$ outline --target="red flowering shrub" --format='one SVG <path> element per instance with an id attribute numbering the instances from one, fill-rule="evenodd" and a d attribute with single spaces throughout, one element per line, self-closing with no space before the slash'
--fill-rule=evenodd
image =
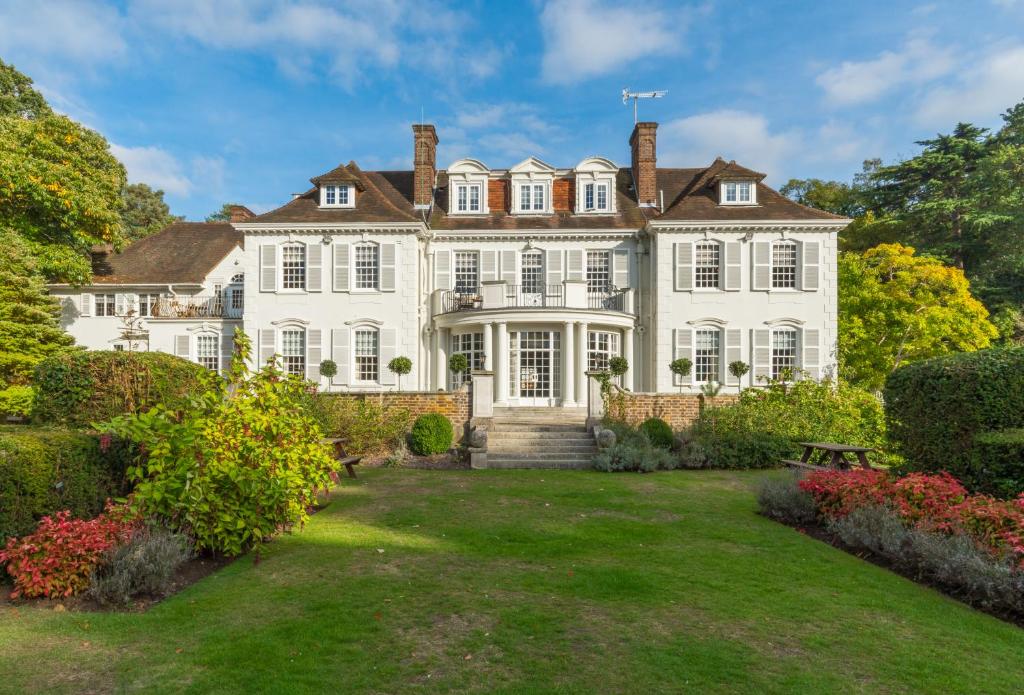
<path id="1" fill-rule="evenodd" d="M 967 533 L 999 555 L 1009 555 L 1017 559 L 1024 570 L 1024 505 L 1019 504 L 1020 500 L 1009 502 L 984 495 L 971 495 L 955 508 L 959 524 Z"/>
<path id="2" fill-rule="evenodd" d="M 67 510 L 42 518 L 35 532 L 21 538 L 10 538 L 5 548 L 0 551 L 0 563 L 6 563 L 8 572 L 14 579 L 15 589 L 10 597 L 49 598 L 70 596 L 87 587 L 91 573 L 106 551 L 128 540 L 136 523 L 122 507 L 114 507 L 108 504 L 107 511 L 92 520 L 71 519 Z"/>
<path id="3" fill-rule="evenodd" d="M 812 495 L 820 512 L 826 516 L 833 517 L 844 516 L 854 509 L 871 504 L 876 505 L 884 505 L 891 494 L 891 484 L 885 471 L 861 469 L 856 469 L 846 472 L 829 470 L 813 471 L 799 481 L 799 487 Z"/>
<path id="4" fill-rule="evenodd" d="M 923 473 L 912 473 L 891 482 L 889 502 L 903 518 L 916 524 L 927 521 L 939 530 L 948 530 L 956 519 L 955 507 L 966 499 L 968 492 L 959 481 L 946 472 L 932 475 Z"/>

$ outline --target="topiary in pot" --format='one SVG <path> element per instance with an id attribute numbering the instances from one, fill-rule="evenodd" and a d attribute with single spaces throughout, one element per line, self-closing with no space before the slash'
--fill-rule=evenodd
<path id="1" fill-rule="evenodd" d="M 691 372 L 693 364 L 689 358 L 679 358 L 672 361 L 669 365 L 670 371 L 674 374 L 682 378 L 688 376 Z M 680 393 L 682 393 L 682 383 L 679 384 Z"/>
<path id="2" fill-rule="evenodd" d="M 389 361 L 387 368 L 398 376 L 398 390 L 401 391 L 401 377 L 409 373 L 412 368 L 412 362 L 410 358 L 403 356 L 398 356 Z"/>
<path id="3" fill-rule="evenodd" d="M 737 379 L 738 394 L 742 392 L 742 379 L 750 370 L 750 365 L 741 360 L 737 360 L 729 363 L 728 370 L 731 375 Z"/>
<path id="4" fill-rule="evenodd" d="M 319 368 L 319 372 L 322 377 L 329 379 L 333 377 L 337 374 L 337 364 L 332 360 L 327 359 L 321 362 Z"/>
<path id="5" fill-rule="evenodd" d="M 656 417 L 651 417 L 646 420 L 640 425 L 639 430 L 646 435 L 651 445 L 659 448 L 670 449 L 673 443 L 673 433 L 671 428 L 663 419 Z"/>
<path id="6" fill-rule="evenodd" d="M 618 356 L 610 357 L 608 364 L 609 370 L 613 376 L 618 377 L 625 375 L 629 368 L 629 363 L 624 357 Z"/>
<path id="7" fill-rule="evenodd" d="M 445 453 L 451 446 L 455 435 L 450 421 L 445 416 L 438 413 L 427 413 L 417 418 L 413 425 L 410 437 L 410 448 L 417 455 L 431 455 Z"/>
<path id="8" fill-rule="evenodd" d="M 470 366 L 467 356 L 461 353 L 457 353 L 450 356 L 448 364 L 450 371 L 454 374 L 462 374 L 469 371 Z"/>

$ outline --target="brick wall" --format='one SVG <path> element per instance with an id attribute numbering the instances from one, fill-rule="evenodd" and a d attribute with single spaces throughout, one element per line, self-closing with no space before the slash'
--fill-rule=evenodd
<path id="1" fill-rule="evenodd" d="M 507 198 L 508 185 L 506 181 L 496 179 L 488 181 L 488 207 L 491 212 L 508 212 L 509 208 L 509 204 Z"/>
<path id="2" fill-rule="evenodd" d="M 573 209 L 574 185 L 574 180 L 569 178 L 560 178 L 553 181 L 552 198 L 552 203 L 553 209 L 557 212 L 571 212 Z"/>
<path id="3" fill-rule="evenodd" d="M 615 418 L 624 420 L 634 426 L 651 417 L 658 417 L 664 420 L 676 431 L 684 429 L 696 419 L 700 411 L 702 401 L 707 400 L 700 394 L 645 393 L 623 392 L 612 399 L 608 406 L 608 414 Z M 722 394 L 714 398 L 713 404 L 717 406 L 727 405 L 737 402 L 737 394 Z"/>
<path id="4" fill-rule="evenodd" d="M 408 409 L 411 413 L 413 419 L 425 413 L 439 413 L 445 415 L 452 423 L 457 441 L 461 440 L 471 416 L 471 404 L 468 386 L 455 391 L 435 392 L 414 391 L 408 392 L 364 392 L 330 393 L 331 398 L 371 400 L 391 407 Z"/>

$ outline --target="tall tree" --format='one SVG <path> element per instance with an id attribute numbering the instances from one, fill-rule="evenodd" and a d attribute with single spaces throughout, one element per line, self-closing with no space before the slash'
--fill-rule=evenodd
<path id="1" fill-rule="evenodd" d="M 136 241 L 160 230 L 172 223 L 183 218 L 171 214 L 170 209 L 164 199 L 164 192 L 160 190 L 155 190 L 143 183 L 127 185 L 123 194 L 125 205 L 121 215 L 125 228 L 124 235 L 129 242 Z"/>
<path id="2" fill-rule="evenodd" d="M 12 116 L 24 118 L 35 118 L 52 115 L 52 111 L 42 94 L 32 87 L 33 81 L 28 77 L 0 59 L 0 116 Z"/>
<path id="3" fill-rule="evenodd" d="M 780 188 L 780 192 L 798 203 L 835 214 L 853 218 L 863 213 L 863 207 L 859 191 L 856 186 L 837 181 L 827 181 L 813 178 L 811 179 L 791 179 Z"/>
<path id="4" fill-rule="evenodd" d="M 975 350 L 988 347 L 997 335 L 996 328 L 988 321 L 988 313 L 983 304 L 972 296 L 969 283 L 960 269 L 945 265 L 937 259 L 915 255 L 914 249 L 896 244 L 883 244 L 862 254 L 847 252 L 839 255 L 839 352 L 840 374 L 850 382 L 874 390 L 882 388 L 886 375 L 902 364 L 955 352 Z"/>
<path id="5" fill-rule="evenodd" d="M 216 212 L 211 214 L 206 217 L 206 222 L 215 222 L 230 221 L 231 217 L 231 207 L 239 204 L 235 203 L 226 203 Z"/>

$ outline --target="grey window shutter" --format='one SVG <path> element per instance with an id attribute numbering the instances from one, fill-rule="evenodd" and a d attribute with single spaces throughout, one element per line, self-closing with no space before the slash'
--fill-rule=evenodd
<path id="1" fill-rule="evenodd" d="M 115 314 L 118 316 L 124 316 L 127 310 L 126 303 L 126 295 L 122 293 L 115 294 Z"/>
<path id="2" fill-rule="evenodd" d="M 571 280 L 584 280 L 584 251 L 581 249 L 571 249 L 567 251 L 567 268 L 566 279 Z"/>
<path id="3" fill-rule="evenodd" d="M 741 344 L 742 336 L 742 331 L 739 329 L 727 329 L 724 331 L 725 337 L 725 363 L 721 372 L 725 375 L 726 383 L 730 385 L 738 385 L 738 379 L 729 372 L 728 367 L 731 363 L 742 360 L 742 348 Z"/>
<path id="4" fill-rule="evenodd" d="M 805 329 L 801 331 L 801 345 L 802 349 L 801 366 L 802 371 L 807 372 L 808 378 L 816 380 L 820 379 L 820 333 L 818 329 Z"/>
<path id="5" fill-rule="evenodd" d="M 397 258 L 398 249 L 396 244 L 392 243 L 385 243 L 380 245 L 380 290 L 383 292 L 394 292 L 396 288 Z"/>
<path id="6" fill-rule="evenodd" d="M 752 268 L 751 289 L 754 291 L 768 291 L 771 286 L 771 242 L 764 241 L 752 242 L 751 248 L 752 250 Z"/>
<path id="7" fill-rule="evenodd" d="M 687 358 L 693 361 L 692 346 L 692 329 L 688 328 L 683 328 L 679 329 L 675 329 L 673 359 Z M 673 375 L 675 385 L 678 386 L 691 384 L 693 378 L 692 367 L 690 374 L 684 377 L 677 375 Z"/>
<path id="8" fill-rule="evenodd" d="M 318 292 L 322 291 L 323 264 L 323 246 L 318 243 L 312 243 L 307 246 L 307 276 L 306 289 L 310 292 Z"/>
<path id="9" fill-rule="evenodd" d="M 434 252 L 434 290 L 448 290 L 452 289 L 452 252 L 449 250 L 438 250 Z"/>
<path id="10" fill-rule="evenodd" d="M 306 378 L 316 383 L 320 383 L 320 374 L 319 370 L 322 359 L 322 331 L 319 329 L 311 329 L 307 331 L 306 352 Z"/>
<path id="11" fill-rule="evenodd" d="M 497 251 L 493 250 L 483 250 L 480 257 L 481 270 L 480 277 L 483 282 L 498 280 L 498 262 Z"/>
<path id="12" fill-rule="evenodd" d="M 753 382 L 756 385 L 761 377 L 770 377 L 771 373 L 771 356 L 770 337 L 771 333 L 769 329 L 754 329 L 752 332 L 752 348 L 753 356 L 752 360 Z"/>
<path id="13" fill-rule="evenodd" d="M 741 288 L 741 246 L 740 242 L 727 242 L 723 244 L 724 256 L 724 271 L 723 276 L 724 284 L 722 288 L 727 291 L 739 291 Z"/>
<path id="14" fill-rule="evenodd" d="M 334 292 L 350 292 L 350 266 L 351 248 L 349 244 L 345 243 L 337 243 L 333 245 L 334 265 L 334 274 L 333 288 Z"/>
<path id="15" fill-rule="evenodd" d="M 276 351 L 276 338 L 274 329 L 261 329 L 259 343 L 259 368 L 265 367 L 274 356 Z"/>
<path id="16" fill-rule="evenodd" d="M 176 335 L 174 340 L 175 348 L 175 355 L 186 359 L 190 358 L 190 335 Z"/>
<path id="17" fill-rule="evenodd" d="M 820 242 L 814 241 L 806 241 L 799 244 L 800 252 L 801 266 L 799 275 L 800 281 L 800 289 L 807 291 L 816 291 L 819 287 L 820 249 Z"/>
<path id="18" fill-rule="evenodd" d="M 387 366 L 396 355 L 397 344 L 397 331 L 394 329 L 389 329 L 385 328 L 380 330 L 379 334 L 380 338 L 379 351 L 379 380 L 382 385 L 394 385 L 396 382 L 396 374 L 390 371 Z"/>
<path id="19" fill-rule="evenodd" d="M 545 254 L 546 278 L 546 284 L 549 286 L 561 285 L 563 280 L 562 263 L 564 253 L 560 250 L 548 250 Z"/>
<path id="20" fill-rule="evenodd" d="M 624 289 L 630 287 L 629 280 L 629 252 L 624 249 L 615 249 L 612 255 L 613 285 L 618 289 Z"/>
<path id="21" fill-rule="evenodd" d="M 346 328 L 332 330 L 332 357 L 337 367 L 337 374 L 332 379 L 332 383 L 338 385 L 347 385 L 350 381 L 351 368 L 350 359 L 351 348 L 350 341 L 350 329 Z"/>
<path id="22" fill-rule="evenodd" d="M 505 282 L 506 285 L 518 285 L 515 280 L 515 251 L 502 251 L 502 278 Z"/>
<path id="23" fill-rule="evenodd" d="M 260 248 L 260 292 L 273 292 L 277 290 L 277 249 L 276 245 L 270 244 L 263 244 Z"/>
<path id="24" fill-rule="evenodd" d="M 84 317 L 90 316 L 92 315 L 93 301 L 93 295 L 88 293 L 82 293 L 80 300 L 80 315 Z"/>
<path id="25" fill-rule="evenodd" d="M 220 336 L 221 358 L 221 372 L 225 374 L 229 373 L 231 361 L 233 357 L 234 341 L 233 336 L 227 335 Z"/>
<path id="26" fill-rule="evenodd" d="M 674 245 L 675 285 L 675 291 L 692 291 L 693 287 L 693 244 L 690 242 L 679 242 Z"/>

